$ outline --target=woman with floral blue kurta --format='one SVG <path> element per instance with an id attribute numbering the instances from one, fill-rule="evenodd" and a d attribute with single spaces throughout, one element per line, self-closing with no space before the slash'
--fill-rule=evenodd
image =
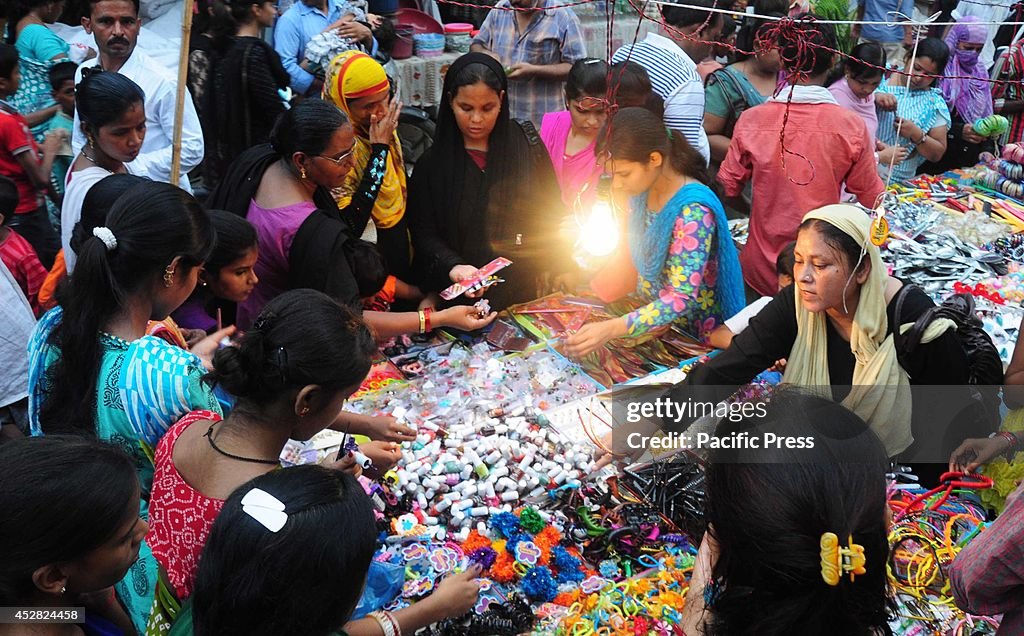
<path id="1" fill-rule="evenodd" d="M 631 196 L 628 226 L 630 253 L 638 274 L 637 293 L 649 303 L 626 315 L 612 320 L 587 325 L 565 339 L 566 352 L 573 357 L 584 357 L 610 340 L 621 337 L 638 337 L 658 328 L 673 324 L 702 339 L 726 319 L 744 307 L 744 291 L 737 253 L 731 238 L 721 203 L 708 187 L 704 160 L 678 132 L 667 130 L 660 119 L 644 109 L 628 108 L 617 113 L 602 137 L 613 177 L 613 189 Z"/>

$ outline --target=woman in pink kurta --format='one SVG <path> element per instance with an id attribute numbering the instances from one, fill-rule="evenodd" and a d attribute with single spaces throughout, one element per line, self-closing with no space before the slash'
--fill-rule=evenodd
<path id="1" fill-rule="evenodd" d="M 603 171 L 596 158 L 595 149 L 597 137 L 607 118 L 607 103 L 606 99 L 608 67 L 604 61 L 594 58 L 587 58 L 574 63 L 568 77 L 565 89 L 567 110 L 545 114 L 542 123 L 540 135 L 550 155 L 561 191 L 563 202 L 571 208 L 578 199 L 583 206 L 589 206 L 596 198 L 597 181 Z"/>

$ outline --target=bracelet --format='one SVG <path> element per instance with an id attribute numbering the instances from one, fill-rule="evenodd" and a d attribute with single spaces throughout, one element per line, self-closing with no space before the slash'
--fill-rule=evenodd
<path id="1" fill-rule="evenodd" d="M 1004 453 L 1007 462 L 1011 461 L 1015 450 L 1018 444 L 1018 439 L 1014 434 L 1006 431 L 999 431 L 996 435 L 1004 439 L 1008 442 L 1008 446 Z"/>
<path id="2" fill-rule="evenodd" d="M 915 145 L 920 145 L 924 143 L 925 141 L 929 139 L 929 136 L 927 132 L 925 132 L 921 139 L 917 142 L 915 142 Z"/>
<path id="3" fill-rule="evenodd" d="M 428 307 L 423 310 L 423 321 L 424 333 L 432 331 L 431 317 L 434 309 Z"/>
<path id="4" fill-rule="evenodd" d="M 421 334 L 425 333 L 425 323 L 426 325 L 425 310 L 418 310 L 419 329 L 419 333 Z"/>
<path id="5" fill-rule="evenodd" d="M 376 611 L 368 614 L 367 616 L 373 618 L 378 624 L 385 636 L 401 636 L 401 630 L 398 628 L 397 623 L 391 614 L 385 611 Z"/>

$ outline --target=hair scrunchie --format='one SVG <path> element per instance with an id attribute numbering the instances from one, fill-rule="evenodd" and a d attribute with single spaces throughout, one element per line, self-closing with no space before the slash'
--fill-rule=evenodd
<path id="1" fill-rule="evenodd" d="M 93 235 L 101 240 L 105 246 L 108 252 L 115 250 L 117 247 L 118 243 L 112 231 L 106 227 L 101 226 L 93 228 L 92 233 Z"/>

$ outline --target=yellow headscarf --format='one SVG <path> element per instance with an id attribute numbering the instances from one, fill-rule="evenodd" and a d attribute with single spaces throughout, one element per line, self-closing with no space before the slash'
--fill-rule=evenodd
<path id="1" fill-rule="evenodd" d="M 353 49 L 340 54 L 332 60 L 327 70 L 322 97 L 333 103 L 351 118 L 348 101 L 387 92 L 390 88 L 387 76 L 382 66 L 365 53 Z M 403 217 L 406 206 L 406 178 L 400 140 L 396 132 L 391 142 L 382 184 L 372 212 L 373 219 L 377 227 L 385 229 L 395 226 Z M 371 148 L 367 131 L 356 128 L 356 141 L 354 151 L 355 166 L 346 177 L 344 184 L 333 192 L 340 208 L 346 207 L 350 202 L 368 166 Z"/>
<path id="2" fill-rule="evenodd" d="M 844 406 L 862 418 L 878 436 L 891 457 L 907 449 L 913 441 L 911 430 L 911 404 L 908 373 L 899 365 L 893 337 L 887 334 L 888 328 L 885 293 L 888 276 L 877 247 L 869 241 L 870 219 L 860 208 L 850 205 L 830 205 L 809 212 L 802 220 L 817 219 L 831 224 L 851 237 L 864 248 L 871 265 L 870 274 L 861 288 L 850 336 L 850 347 L 855 359 L 852 391 L 843 402 Z M 786 383 L 823 389 L 830 384 L 828 368 L 826 314 L 808 312 L 798 292 L 795 296 L 798 333 L 782 380 Z M 935 319 L 926 330 L 920 342 L 927 343 L 939 337 L 956 324 L 947 319 Z M 900 325 L 901 334 L 913 325 Z"/>

